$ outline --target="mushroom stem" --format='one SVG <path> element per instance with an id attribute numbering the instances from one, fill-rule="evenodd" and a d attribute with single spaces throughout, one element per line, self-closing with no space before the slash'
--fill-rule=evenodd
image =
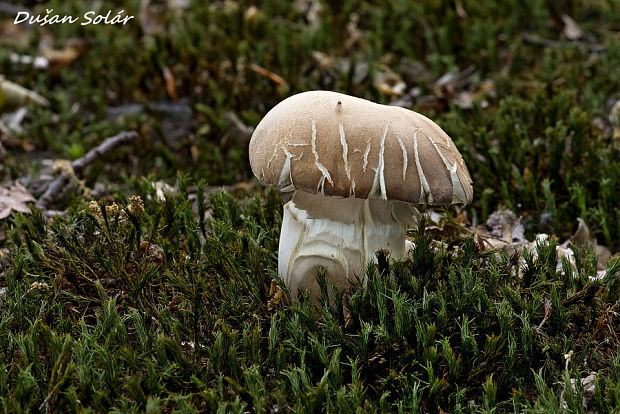
<path id="1" fill-rule="evenodd" d="M 406 256 L 405 241 L 407 226 L 413 223 L 415 208 L 407 203 L 377 199 L 339 198 L 326 197 L 320 194 L 313 195 L 302 191 L 296 191 L 291 200 L 284 205 L 284 213 L 280 238 L 278 271 L 294 298 L 302 291 L 309 290 L 311 298 L 319 298 L 320 290 L 316 280 L 317 269 L 326 268 L 328 281 L 343 289 L 348 287 L 357 278 L 362 278 L 362 283 L 366 283 L 364 276 L 365 265 L 371 261 L 376 262 L 375 251 L 383 249 L 388 250 L 393 258 L 400 259 Z"/>

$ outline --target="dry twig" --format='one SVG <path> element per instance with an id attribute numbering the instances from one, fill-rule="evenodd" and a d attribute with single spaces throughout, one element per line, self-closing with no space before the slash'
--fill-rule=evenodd
<path id="1" fill-rule="evenodd" d="M 549 39 L 542 38 L 538 36 L 525 32 L 522 35 L 522 39 L 527 43 L 536 45 L 540 45 L 546 47 L 559 48 L 565 45 L 572 46 L 585 49 L 595 53 L 600 53 L 605 52 L 608 48 L 608 46 L 600 44 L 592 44 L 574 40 L 565 41 L 561 41 Z"/>
<path id="2" fill-rule="evenodd" d="M 101 144 L 88 152 L 87 154 L 71 163 L 69 171 L 63 171 L 49 186 L 36 203 L 36 207 L 42 210 L 46 210 L 49 205 L 55 201 L 69 181 L 72 175 L 79 173 L 90 164 L 120 146 L 129 144 L 135 142 L 138 137 L 138 133 L 134 131 L 123 131 L 116 135 L 108 138 Z"/>

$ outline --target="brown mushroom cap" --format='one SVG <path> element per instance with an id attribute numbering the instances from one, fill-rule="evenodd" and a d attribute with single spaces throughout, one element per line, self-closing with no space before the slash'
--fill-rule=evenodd
<path id="1" fill-rule="evenodd" d="M 397 200 L 414 204 L 447 205 L 454 203 L 468 204 L 473 198 L 472 180 L 461 155 L 448 135 L 436 124 L 425 116 L 403 108 L 377 104 L 363 99 L 328 91 L 311 91 L 298 94 L 285 99 L 268 112 L 253 133 L 249 146 L 250 163 L 254 174 L 263 182 L 278 186 L 282 191 L 300 190 L 337 197 L 375 198 Z"/>

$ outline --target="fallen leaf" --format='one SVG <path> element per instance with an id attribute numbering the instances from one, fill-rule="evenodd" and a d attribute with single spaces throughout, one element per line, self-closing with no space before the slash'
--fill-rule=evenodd
<path id="1" fill-rule="evenodd" d="M 612 256 L 611 251 L 606 247 L 602 245 L 596 245 L 595 251 L 597 262 L 597 271 L 606 271 L 609 261 Z"/>
<path id="2" fill-rule="evenodd" d="M 277 289 L 278 285 L 276 280 L 272 278 L 270 286 L 269 295 L 270 297 L 274 295 Z"/>
<path id="3" fill-rule="evenodd" d="M 579 25 L 569 16 L 564 13 L 561 17 L 564 24 L 563 32 L 566 37 L 571 40 L 575 40 L 579 39 L 583 36 L 583 32 Z"/>
<path id="4" fill-rule="evenodd" d="M 374 86 L 380 93 L 393 96 L 402 96 L 407 88 L 406 84 L 399 75 L 395 73 L 388 67 L 384 66 L 381 71 L 376 74 L 374 80 Z"/>
<path id="5" fill-rule="evenodd" d="M 26 148 L 26 144 L 31 147 L 32 145 L 27 138 L 17 139 L 17 136 L 23 135 L 24 130 L 21 125 L 21 124 L 28 112 L 27 107 L 21 107 L 13 112 L 10 112 L 0 115 L 0 142 L 6 144 L 8 148 L 9 146 L 14 148 L 22 146 L 24 150 L 28 151 L 29 148 Z"/>
<path id="6" fill-rule="evenodd" d="M 519 217 L 518 219 L 511 210 L 499 210 L 492 213 L 487 220 L 485 224 L 488 229 L 491 236 L 505 241 L 506 243 L 521 242 L 527 241 L 524 236 L 524 229 Z"/>
<path id="7" fill-rule="evenodd" d="M 272 279 L 270 287 L 270 291 L 269 294 L 270 298 L 267 303 L 267 310 L 271 310 L 277 305 L 281 302 L 284 296 L 284 292 L 283 292 L 275 279 Z"/>
<path id="8" fill-rule="evenodd" d="M 176 188 L 170 185 L 163 181 L 158 181 L 153 183 L 154 187 L 156 191 L 156 199 L 161 202 L 166 202 L 166 195 L 171 196 L 177 193 Z M 151 199 L 150 194 L 146 199 Z"/>
<path id="9" fill-rule="evenodd" d="M 142 241 L 140 244 L 140 249 L 143 253 L 147 254 L 147 257 L 152 260 L 156 263 L 161 264 L 163 261 L 163 249 L 159 246 L 153 243 L 150 243 L 146 241 Z"/>
<path id="10" fill-rule="evenodd" d="M 162 71 L 164 73 L 162 74 L 165 82 L 165 87 L 168 94 L 174 101 L 178 101 L 178 97 L 176 91 L 176 85 L 174 76 L 172 72 L 169 67 L 165 66 Z"/>
<path id="11" fill-rule="evenodd" d="M 48 46 L 41 47 L 41 54 L 44 59 L 48 61 L 50 70 L 53 73 L 58 73 L 59 70 L 75 61 L 77 59 L 85 54 L 90 47 L 90 43 L 86 39 L 73 38 L 68 40 L 64 46 L 59 49 Z"/>
<path id="12" fill-rule="evenodd" d="M 312 58 L 317 62 L 322 69 L 331 69 L 334 64 L 334 58 L 330 56 L 323 52 L 317 51 L 312 51 L 311 54 Z"/>
<path id="13" fill-rule="evenodd" d="M 569 392 L 576 394 L 578 393 L 578 390 L 582 390 L 582 406 L 587 410 L 590 404 L 595 396 L 595 388 L 597 373 L 592 371 L 587 377 L 578 379 L 570 378 L 570 386 L 571 390 Z M 560 405 L 564 410 L 568 407 L 564 399 L 564 390 L 561 391 L 560 398 Z M 577 386 L 578 381 L 581 385 Z"/>
<path id="14" fill-rule="evenodd" d="M 588 246 L 594 250 L 597 261 L 597 274 L 604 274 L 610 259 L 612 255 L 610 250 L 605 246 L 599 245 L 596 239 L 591 236 L 588 226 L 582 218 L 578 217 L 577 219 L 578 223 L 578 227 L 574 234 L 561 245 L 562 248 L 568 248 L 569 244 L 572 243 L 579 247 L 584 247 Z"/>
<path id="15" fill-rule="evenodd" d="M 18 181 L 10 187 L 4 187 L 0 186 L 0 220 L 7 218 L 13 211 L 29 214 L 30 210 L 28 203 L 37 201 L 31 194 L 30 194 L 26 188 L 22 186 Z"/>
<path id="16" fill-rule="evenodd" d="M 588 244 L 592 243 L 592 239 L 590 235 L 590 232 L 585 222 L 582 218 L 578 217 L 577 219 L 578 223 L 578 227 L 574 234 L 569 240 L 579 247 L 584 246 Z"/>
<path id="17" fill-rule="evenodd" d="M 47 59 L 50 63 L 54 62 L 59 64 L 63 66 L 67 65 L 75 60 L 79 55 L 79 51 L 72 47 L 67 47 L 62 49 L 44 48 L 42 49 L 42 53 L 43 57 Z"/>
<path id="18" fill-rule="evenodd" d="M 476 68 L 473 64 L 461 71 L 457 72 L 448 72 L 435 81 L 432 86 L 433 93 L 440 98 L 445 98 L 449 99 L 457 94 L 464 86 L 468 84 L 473 76 L 476 72 Z"/>
<path id="19" fill-rule="evenodd" d="M 460 108 L 465 109 L 472 109 L 474 106 L 474 100 L 475 96 L 473 92 L 467 91 L 463 91 L 458 93 L 452 101 L 453 102 L 457 104 Z"/>

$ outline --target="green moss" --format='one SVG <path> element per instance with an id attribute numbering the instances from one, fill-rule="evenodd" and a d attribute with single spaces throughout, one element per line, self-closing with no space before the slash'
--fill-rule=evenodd
<path id="1" fill-rule="evenodd" d="M 445 239 L 451 250 L 435 247 L 423 226 L 413 235 L 416 247 L 405 264 L 382 257 L 377 266 L 368 265 L 366 289 L 358 284 L 342 295 L 343 306 L 330 306 L 324 277 L 324 299 L 318 308 L 307 300 L 269 305 L 269 286 L 276 267 L 275 249 L 281 210 L 273 189 L 266 194 L 238 204 L 228 193 L 214 193 L 205 207 L 212 212 L 203 233 L 184 192 L 167 198 L 167 202 L 146 201 L 145 212 L 132 213 L 122 200 L 116 213 L 102 205 L 98 211 L 77 203 L 65 218 L 57 218 L 47 226 L 36 212 L 32 218 L 15 216 L 9 267 L 5 270 L 6 295 L 1 304 L 0 351 L 5 369 L 0 384 L 4 406 L 10 411 L 19 407 L 35 409 L 44 401 L 53 410 L 68 410 L 79 405 L 100 410 L 123 410 L 128 403 L 141 410 L 158 405 L 163 409 L 248 409 L 262 412 L 277 407 L 312 412 L 326 405 L 330 411 L 397 411 L 475 408 L 500 411 L 555 406 L 568 378 L 579 378 L 583 361 L 599 373 L 598 382 L 611 390 L 615 385 L 616 340 L 608 334 L 616 325 L 609 307 L 615 306 L 619 260 L 614 260 L 604 280 L 589 282 L 594 270 L 583 258 L 571 275 L 556 272 L 555 243 L 539 244 L 536 261 L 527 255 L 519 277 L 514 258 L 489 251 L 479 251 L 471 238 Z M 613 408 L 613 401 L 602 395 L 597 402 L 603 412 Z M 565 372 L 564 353 L 574 353 Z M 578 388 L 572 398 L 567 404 L 582 400 Z M 29 236 L 23 245 L 21 235 Z"/>
<path id="2" fill-rule="evenodd" d="M 582 411 L 583 387 L 570 387 L 571 381 L 598 372 L 589 409 L 611 413 L 618 404 L 620 386 L 616 306 L 619 290 L 620 260 L 613 258 L 602 281 L 589 279 L 597 273 L 594 251 L 576 249 L 576 269 L 559 261 L 554 246 L 574 232 L 577 217 L 584 218 L 597 240 L 615 252 L 620 248 L 620 157 L 608 114 L 620 91 L 620 49 L 614 12 L 618 2 L 506 1 L 340 1 L 322 1 L 317 25 L 292 1 L 195 2 L 185 12 L 163 14 L 164 33 L 146 34 L 137 18 L 128 27 L 64 25 L 46 26 L 57 48 L 63 48 L 70 37 L 86 39 L 89 51 L 60 70 L 40 71 L 11 64 L 10 52 L 37 55 L 42 33 L 35 27 L 20 46 L 10 45 L 0 52 L 0 69 L 5 76 L 48 97 L 52 106 L 30 110 L 23 130 L 0 161 L 0 182 L 38 173 L 37 158 L 76 158 L 120 129 L 137 129 L 142 136 L 137 148 L 123 148 L 85 171 L 86 185 L 103 182 L 112 187 L 93 211 L 81 195 L 71 201 L 67 215 L 46 223 L 41 214 L 16 215 L 6 222 L 8 257 L 0 262 L 0 350 L 0 405 L 3 411 L 137 411 L 262 412 L 278 411 L 383 412 L 529 412 Z M 439 95 L 432 82 L 447 72 L 474 68 L 468 87 L 473 93 L 491 84 L 491 92 L 474 100 L 473 109 L 462 109 L 452 97 L 439 97 L 435 107 L 414 107 L 437 120 L 460 148 L 474 180 L 475 202 L 465 211 L 480 222 L 501 205 L 521 216 L 529 238 L 541 231 L 556 235 L 533 254 L 504 255 L 480 250 L 472 238 L 453 232 L 444 235 L 448 247 L 439 249 L 424 225 L 412 235 L 417 247 L 404 264 L 379 254 L 377 265 L 367 267 L 368 284 L 340 293 L 319 274 L 323 297 L 318 305 L 306 302 L 269 304 L 271 283 L 276 277 L 281 201 L 274 190 L 202 195 L 188 202 L 188 188 L 248 181 L 252 177 L 243 136 L 230 125 L 229 110 L 253 127 L 270 108 L 289 94 L 310 89 L 331 89 L 386 103 L 393 99 L 374 88 L 373 78 L 386 64 L 423 95 Z M 84 14 L 80 1 L 30 4 L 37 14 L 50 7 L 60 14 Z M 176 179 L 180 192 L 159 203 L 152 181 Z M 563 32 L 563 14 L 574 18 L 586 35 L 573 42 Z M 140 1 L 101 3 L 101 10 L 121 7 L 138 17 Z M 128 211 L 130 193 L 145 199 L 145 212 Z M 283 77 L 285 84 L 261 75 L 254 64 Z M 331 65 L 320 65 L 316 51 L 331 59 Z M 254 4 L 257 14 L 245 13 Z"/>

